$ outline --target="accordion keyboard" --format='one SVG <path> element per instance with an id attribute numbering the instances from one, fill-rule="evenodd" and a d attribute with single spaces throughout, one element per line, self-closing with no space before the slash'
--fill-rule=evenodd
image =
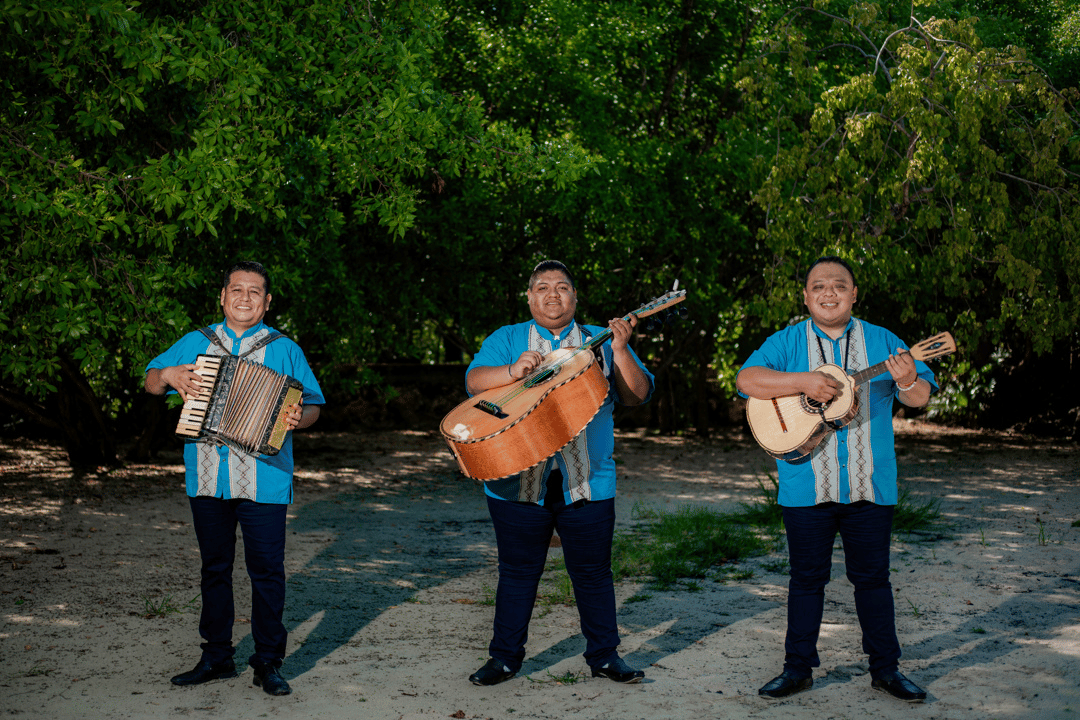
<path id="1" fill-rule="evenodd" d="M 221 358 L 213 356 L 199 355 L 194 372 L 201 377 L 201 388 L 198 394 L 189 397 L 183 406 L 179 422 L 176 429 L 178 435 L 193 437 L 198 437 L 202 428 L 218 374 L 221 368 Z"/>

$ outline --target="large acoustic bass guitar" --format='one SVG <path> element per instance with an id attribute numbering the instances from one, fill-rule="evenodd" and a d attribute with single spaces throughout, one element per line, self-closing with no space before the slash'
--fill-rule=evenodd
<path id="1" fill-rule="evenodd" d="M 578 348 L 560 348 L 546 355 L 540 365 L 525 377 L 509 384 L 482 392 L 460 404 L 443 418 L 440 430 L 465 476 L 483 481 L 494 480 L 521 472 L 552 456 L 577 436 L 594 417 L 608 395 L 609 383 L 595 359 L 594 350 L 611 337 L 611 329 L 605 329 Z M 641 318 L 660 312 L 684 300 L 686 290 L 668 292 L 625 316 Z"/>
<path id="2" fill-rule="evenodd" d="M 827 373 L 842 383 L 840 390 L 835 398 L 827 403 L 816 402 L 804 394 L 787 395 L 769 399 L 749 398 L 746 407 L 747 419 L 756 440 L 767 453 L 780 460 L 793 461 L 808 455 L 832 432 L 849 424 L 858 412 L 859 404 L 857 387 L 868 380 L 888 371 L 884 361 L 848 376 L 842 367 L 832 364 L 821 365 L 814 371 Z M 942 357 L 956 351 L 956 345 L 950 333 L 943 332 L 912 346 L 909 352 L 917 360 L 926 361 Z"/>

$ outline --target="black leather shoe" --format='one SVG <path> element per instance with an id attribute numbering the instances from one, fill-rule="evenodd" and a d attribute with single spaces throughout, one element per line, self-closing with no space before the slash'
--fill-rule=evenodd
<path id="1" fill-rule="evenodd" d="M 774 698 L 782 698 L 811 688 L 813 684 L 812 677 L 801 677 L 789 670 L 785 670 L 778 676 L 759 689 L 758 694 Z"/>
<path id="2" fill-rule="evenodd" d="M 291 694 L 291 688 L 285 680 L 280 674 L 278 668 L 272 665 L 253 665 L 254 674 L 253 677 L 253 685 L 260 686 L 267 694 L 275 696 L 282 696 Z"/>
<path id="3" fill-rule="evenodd" d="M 633 670 L 621 657 L 616 657 L 601 667 L 592 669 L 592 677 L 604 677 L 616 682 L 630 684 L 640 682 L 644 677 L 644 672 L 639 670 Z"/>
<path id="4" fill-rule="evenodd" d="M 502 662 L 490 657 L 486 664 L 468 678 L 472 684 L 480 686 L 489 686 L 501 683 L 514 677 L 517 673 L 509 670 Z"/>
<path id="5" fill-rule="evenodd" d="M 174 685 L 183 686 L 198 685 L 212 680 L 236 677 L 238 674 L 233 659 L 228 659 L 216 664 L 203 658 L 192 670 L 172 677 L 171 681 Z"/>
<path id="6" fill-rule="evenodd" d="M 912 682 L 896 669 L 882 674 L 878 677 L 872 680 L 872 687 L 907 702 L 920 703 L 926 699 L 926 692 Z"/>

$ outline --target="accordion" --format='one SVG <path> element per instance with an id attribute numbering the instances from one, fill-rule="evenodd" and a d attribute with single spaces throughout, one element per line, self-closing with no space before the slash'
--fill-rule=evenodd
<path id="1" fill-rule="evenodd" d="M 181 437 L 194 439 L 203 438 L 254 454 L 275 455 L 280 451 L 289 428 L 284 421 L 286 410 L 301 399 L 304 385 L 294 378 L 277 372 L 259 363 L 232 356 L 198 355 L 194 372 L 202 377 L 202 390 L 184 403 L 175 433 Z"/>

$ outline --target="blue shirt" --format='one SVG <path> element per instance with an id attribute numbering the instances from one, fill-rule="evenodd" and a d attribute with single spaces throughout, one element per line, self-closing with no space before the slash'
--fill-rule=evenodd
<path id="1" fill-rule="evenodd" d="M 293 466 L 292 432 L 288 432 L 280 452 L 273 456 L 251 455 L 220 445 L 216 446 L 206 442 L 186 442 L 184 450 L 186 488 L 188 496 L 209 496 L 227 499 L 246 498 L 262 503 L 287 504 L 293 500 L 292 474 Z M 324 405 L 325 399 L 300 347 L 288 337 L 280 337 L 246 358 L 301 381 L 304 387 L 302 399 L 304 405 Z M 212 343 L 201 332 L 195 331 L 187 334 L 167 350 L 148 363 L 147 370 L 193 363 L 199 354 L 214 354 Z M 266 335 L 275 331 L 261 322 L 238 336 L 223 322 L 210 327 L 232 354 L 240 354 Z"/>
<path id="2" fill-rule="evenodd" d="M 780 506 L 804 507 L 826 502 L 845 503 L 866 500 L 882 505 L 895 505 L 897 501 L 897 472 L 892 421 L 893 401 L 899 391 L 889 372 L 885 371 L 858 387 L 860 408 L 851 423 L 839 431 L 831 432 L 809 456 L 793 461 L 777 460 Z M 898 337 L 886 329 L 852 318 L 840 338 L 833 340 L 809 320 L 788 327 L 772 335 L 744 364 L 743 368 L 759 366 L 782 372 L 806 372 L 828 363 L 843 367 L 850 375 L 882 362 L 898 348 L 909 349 Z M 916 361 L 918 377 L 928 382 L 933 393 L 938 389 L 933 373 L 922 361 Z"/>
<path id="3" fill-rule="evenodd" d="M 614 440 L 613 408 L 616 401 L 622 403 L 617 390 L 609 378 L 609 391 L 599 410 L 584 430 L 588 451 L 590 472 L 589 477 L 590 499 L 595 501 L 614 498 L 616 493 L 616 466 L 613 458 Z M 466 374 L 474 368 L 513 364 L 529 347 L 530 330 L 534 328 L 539 335 L 550 343 L 552 350 L 559 348 L 576 326 L 575 321 L 557 337 L 531 319 L 527 322 L 502 327 L 486 338 L 470 365 Z M 518 476 L 484 483 L 487 496 L 507 500 L 518 500 Z M 564 475 L 564 500 L 568 503 L 572 502 L 567 486 L 568 471 L 561 452 L 547 461 L 549 466 L 553 459 Z M 601 344 L 605 374 L 613 367 L 613 352 L 610 340 Z M 631 348 L 630 355 L 649 380 L 648 400 L 653 391 L 654 377 L 642 364 Z M 585 325 L 581 327 L 586 340 L 605 330 L 603 327 Z"/>

